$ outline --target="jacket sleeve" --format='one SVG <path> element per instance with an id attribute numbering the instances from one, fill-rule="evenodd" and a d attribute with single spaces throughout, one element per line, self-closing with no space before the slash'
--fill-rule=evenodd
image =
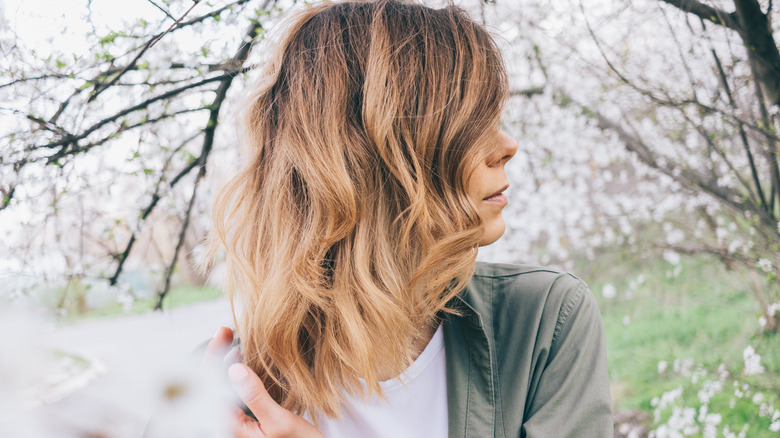
<path id="1" fill-rule="evenodd" d="M 522 428 L 521 437 L 533 438 L 554 437 L 576 437 L 597 438 L 613 436 L 613 422 L 605 343 L 602 320 L 594 297 L 585 284 L 578 280 L 576 287 L 568 294 L 559 311 L 550 350 L 533 397 L 526 405 L 525 421 Z"/>

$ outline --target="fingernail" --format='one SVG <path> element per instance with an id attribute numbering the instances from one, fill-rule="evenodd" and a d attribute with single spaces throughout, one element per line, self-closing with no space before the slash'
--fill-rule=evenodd
<path id="1" fill-rule="evenodd" d="M 214 338 L 218 337 L 220 333 L 223 329 L 223 327 L 219 327 L 216 331 L 213 337 Z"/>
<path id="2" fill-rule="evenodd" d="M 235 363 L 241 361 L 241 354 L 239 350 L 235 348 L 232 348 L 225 357 L 224 360 L 225 363 L 230 364 Z"/>
<path id="3" fill-rule="evenodd" d="M 230 379 L 233 383 L 239 383 L 245 379 L 249 374 L 245 366 L 237 363 L 230 366 L 228 370 L 228 375 Z"/>

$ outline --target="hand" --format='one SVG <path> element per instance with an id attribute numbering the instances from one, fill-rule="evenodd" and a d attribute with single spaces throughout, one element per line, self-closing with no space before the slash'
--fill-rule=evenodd
<path id="1" fill-rule="evenodd" d="M 276 438 L 323 438 L 322 434 L 309 422 L 278 405 L 267 392 L 260 378 L 248 367 L 240 362 L 240 356 L 236 350 L 226 353 L 233 339 L 232 330 L 223 327 L 219 329 L 212 340 L 208 345 L 204 357 L 204 363 L 213 362 L 220 356 L 224 357 L 223 363 L 230 364 L 228 370 L 228 376 L 240 398 L 258 420 L 257 421 L 248 416 L 239 408 L 235 407 L 233 434 L 235 438 L 251 438 L 255 437 Z"/>

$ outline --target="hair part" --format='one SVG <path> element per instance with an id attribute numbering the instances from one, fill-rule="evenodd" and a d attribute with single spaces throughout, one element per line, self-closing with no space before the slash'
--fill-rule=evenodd
<path id="1" fill-rule="evenodd" d="M 361 395 L 363 378 L 370 393 L 382 394 L 376 372 L 381 369 L 398 375 L 410 364 L 412 339 L 426 325 L 443 313 L 457 311 L 450 302 L 470 281 L 482 228 L 476 207 L 466 190 L 472 170 L 494 150 L 487 135 L 496 129 L 507 93 L 507 79 L 500 53 L 486 30 L 453 5 L 440 9 L 391 0 L 325 3 L 305 8 L 293 17 L 274 55 L 247 101 L 242 126 L 245 165 L 218 194 L 212 212 L 214 227 L 209 237 L 212 258 L 220 246 L 226 248 L 227 292 L 241 304 L 237 325 L 245 362 L 258 373 L 277 402 L 293 412 L 322 412 L 331 417 L 338 416 L 342 391 Z"/>

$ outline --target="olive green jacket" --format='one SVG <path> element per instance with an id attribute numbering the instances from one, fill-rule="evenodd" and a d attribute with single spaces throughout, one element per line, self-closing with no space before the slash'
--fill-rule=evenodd
<path id="1" fill-rule="evenodd" d="M 585 284 L 574 276 L 543 268 L 498 264 L 477 263 L 475 276 L 454 303 L 462 315 L 445 317 L 443 324 L 446 362 L 449 438 L 481 438 L 502 437 L 553 438 L 577 437 L 590 438 L 613 437 L 613 426 L 604 337 L 600 315 L 595 300 Z M 201 358 L 207 341 L 196 350 L 197 359 Z M 146 436 L 155 436 L 152 428 L 147 427 Z"/>
<path id="2" fill-rule="evenodd" d="M 589 438 L 613 437 L 613 424 L 604 335 L 600 314 L 595 300 L 585 283 L 571 275 L 544 268 L 499 264 L 477 263 L 475 276 L 460 296 L 461 316 L 449 316 L 444 322 L 444 330 L 448 394 L 449 438 L 527 437 L 532 438 L 584 437 Z"/>

